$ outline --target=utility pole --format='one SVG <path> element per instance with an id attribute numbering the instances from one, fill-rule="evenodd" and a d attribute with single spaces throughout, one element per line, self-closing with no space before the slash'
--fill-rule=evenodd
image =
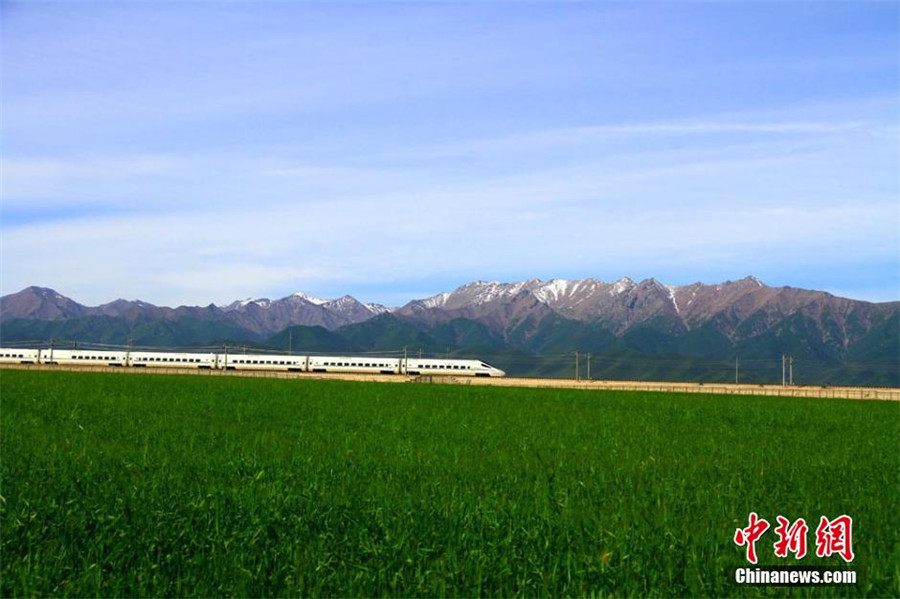
<path id="1" fill-rule="evenodd" d="M 227 371 L 228 351 L 228 347 L 227 342 L 223 344 L 224 346 L 224 362 L 223 371 Z"/>
<path id="2" fill-rule="evenodd" d="M 289 355 L 292 355 L 292 331 L 293 330 L 289 329 Z"/>
<path id="3" fill-rule="evenodd" d="M 789 355 L 789 383 L 792 387 L 793 385 L 793 357 Z"/>
<path id="4" fill-rule="evenodd" d="M 782 358 L 782 386 L 786 386 L 786 357 L 783 353 Z"/>
<path id="5" fill-rule="evenodd" d="M 587 354 L 587 377 L 586 375 L 587 380 L 591 380 L 591 354 L 589 351 Z"/>
<path id="6" fill-rule="evenodd" d="M 737 385 L 739 382 L 739 359 L 736 355 L 735 360 L 735 384 Z"/>
<path id="7" fill-rule="evenodd" d="M 577 349 L 575 352 L 575 381 L 579 380 L 579 352 Z"/>

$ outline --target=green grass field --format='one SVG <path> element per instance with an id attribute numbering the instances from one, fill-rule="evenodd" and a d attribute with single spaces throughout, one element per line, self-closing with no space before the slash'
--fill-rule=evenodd
<path id="1" fill-rule="evenodd" d="M 0 380 L 2 410 L 0 587 L 4 596 L 685 596 L 900 596 L 900 404 L 827 400 L 251 379 L 247 378 L 6 371 Z M 736 586 L 734 568 L 749 566 L 732 538 L 753 510 L 775 525 L 776 515 L 807 519 L 811 554 L 799 562 L 774 558 L 772 530 L 757 544 L 761 565 L 837 566 L 841 558 L 816 558 L 814 529 L 820 516 L 852 515 L 857 586 L 777 588 Z"/>

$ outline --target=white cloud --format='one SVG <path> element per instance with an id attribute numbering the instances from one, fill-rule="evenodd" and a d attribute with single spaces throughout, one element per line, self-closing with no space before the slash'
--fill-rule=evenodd
<path id="1" fill-rule="evenodd" d="M 77 158 L 66 157 L 18 158 L 6 156 L 0 159 L 0 173 L 3 179 L 3 203 L 5 207 L 23 207 L 98 204 L 120 204 L 142 187 L 158 185 L 160 177 L 173 175 L 181 170 L 178 159 L 169 155 L 134 155 L 136 156 Z"/>
<path id="2" fill-rule="evenodd" d="M 791 263 L 826 264 L 835 256 L 853 256 L 859 262 L 883 260 L 897 250 L 896 178 L 885 177 L 897 140 L 869 134 L 878 124 L 852 121 L 765 120 L 760 115 L 740 121 L 708 120 L 557 129 L 373 155 L 366 166 L 282 150 L 271 155 L 253 149 L 196 155 L 137 154 L 95 158 L 4 159 L 4 209 L 75 209 L 75 214 L 45 221 L 45 214 L 2 226 L 3 293 L 34 284 L 51 286 L 81 301 L 99 303 L 119 295 L 164 304 L 228 302 L 236 298 L 324 289 L 385 288 L 363 301 L 392 301 L 391 286 L 429 276 L 455 279 L 510 278 L 509 274 L 564 276 L 568 273 L 632 275 L 659 267 L 671 272 L 723 271 L 729 275 L 760 274 Z M 90 201 L 117 211 L 90 218 L 80 211 Z"/>

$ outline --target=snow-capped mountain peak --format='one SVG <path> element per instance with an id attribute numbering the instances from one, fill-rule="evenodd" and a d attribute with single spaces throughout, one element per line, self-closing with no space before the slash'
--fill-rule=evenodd
<path id="1" fill-rule="evenodd" d="M 610 290 L 610 295 L 618 295 L 633 288 L 635 284 L 633 280 L 627 277 L 623 277 L 617 281 L 613 284 Z"/>
<path id="2" fill-rule="evenodd" d="M 373 313 L 373 314 L 378 315 L 386 313 L 391 311 L 391 309 L 381 304 L 373 303 L 366 303 L 363 305 Z"/>
<path id="3" fill-rule="evenodd" d="M 568 295 L 573 288 L 578 286 L 578 281 L 573 282 L 565 279 L 553 279 L 534 289 L 532 292 L 540 301 L 547 303 L 551 301 L 558 301 L 560 297 Z"/>
<path id="4" fill-rule="evenodd" d="M 263 308 L 267 308 L 272 302 L 267 298 L 247 298 L 247 299 L 240 301 L 240 306 L 245 307 L 251 304 L 255 304 Z"/>
<path id="5" fill-rule="evenodd" d="M 328 300 L 309 295 L 302 292 L 296 292 L 291 297 L 297 298 L 308 302 L 317 305 L 322 305 L 333 300 Z"/>
<path id="6" fill-rule="evenodd" d="M 439 308 L 444 306 L 447 302 L 451 295 L 451 292 L 444 292 L 420 301 L 423 308 Z"/>

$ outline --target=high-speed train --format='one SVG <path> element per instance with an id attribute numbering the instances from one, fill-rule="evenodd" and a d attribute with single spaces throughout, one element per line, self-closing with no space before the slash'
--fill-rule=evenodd
<path id="1" fill-rule="evenodd" d="M 505 372 L 479 360 L 462 359 L 398 358 L 367 356 L 333 356 L 230 353 L 189 353 L 137 351 L 81 350 L 0 348 L 0 364 L 38 364 L 78 366 L 110 366 L 140 368 L 169 368 L 235 370 L 262 370 L 310 373 L 356 373 L 373 374 L 442 375 L 493 377 L 505 377 Z"/>

